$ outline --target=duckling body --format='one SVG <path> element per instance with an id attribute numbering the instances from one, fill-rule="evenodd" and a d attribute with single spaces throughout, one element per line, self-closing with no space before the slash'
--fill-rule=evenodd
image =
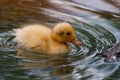
<path id="1" fill-rule="evenodd" d="M 69 44 L 66 42 L 71 42 L 71 40 L 70 41 L 68 40 L 64 40 L 66 39 L 70 39 L 74 38 L 75 37 L 74 33 L 75 35 L 73 28 L 68 23 L 60 23 L 63 25 L 57 25 L 58 29 L 53 28 L 52 30 L 51 28 L 38 24 L 27 25 L 20 29 L 15 30 L 15 34 L 16 36 L 15 40 L 18 42 L 18 46 L 22 46 L 21 45 L 25 48 L 29 50 L 31 50 L 37 52 L 48 54 L 60 54 L 69 52 L 71 48 Z M 67 24 L 67 27 L 68 25 L 70 29 L 69 31 L 68 29 L 68 33 L 71 31 L 70 33 L 72 37 L 69 38 L 70 35 L 68 34 L 68 36 L 64 36 L 64 31 L 67 31 L 67 30 L 63 30 L 68 28 L 65 28 L 66 25 L 65 24 Z M 63 26 L 65 27 L 63 29 L 59 26 Z M 79 44 L 81 44 L 80 42 Z M 65 39 L 62 39 L 63 38 Z"/>

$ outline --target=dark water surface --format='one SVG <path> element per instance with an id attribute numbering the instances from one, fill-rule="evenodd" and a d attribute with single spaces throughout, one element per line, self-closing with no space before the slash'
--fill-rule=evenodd
<path id="1" fill-rule="evenodd" d="M 105 51 L 109 50 L 113 47 L 119 42 L 120 42 L 120 0 L 1 0 L 0 3 L 0 80 L 120 80 L 120 61 L 118 61 L 111 63 L 104 62 L 104 58 L 100 57 L 93 57 L 96 53 Z M 65 22 L 63 21 L 71 23 L 74 27 L 76 31 L 77 36 L 85 45 L 81 49 L 76 47 L 72 44 L 72 50 L 68 55 L 59 57 L 58 56 L 36 55 L 38 56 L 34 55 L 32 56 L 37 56 L 33 59 L 19 59 L 14 56 L 17 54 L 16 46 L 14 45 L 17 45 L 11 41 L 14 37 L 12 34 L 12 29 L 21 27 L 20 26 L 20 25 L 30 23 L 40 23 L 51 26 L 58 22 Z"/>

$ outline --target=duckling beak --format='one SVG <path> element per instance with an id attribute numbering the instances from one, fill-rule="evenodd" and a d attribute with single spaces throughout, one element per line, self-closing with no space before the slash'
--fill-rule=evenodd
<path id="1" fill-rule="evenodd" d="M 73 40 L 72 39 L 72 43 L 76 45 L 77 46 L 82 46 L 84 44 L 82 43 L 76 38 Z"/>

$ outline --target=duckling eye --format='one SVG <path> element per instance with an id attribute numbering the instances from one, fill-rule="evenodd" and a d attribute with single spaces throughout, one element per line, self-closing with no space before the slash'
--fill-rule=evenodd
<path id="1" fill-rule="evenodd" d="M 67 34 L 68 36 L 72 34 L 70 32 L 66 32 L 66 36 Z"/>

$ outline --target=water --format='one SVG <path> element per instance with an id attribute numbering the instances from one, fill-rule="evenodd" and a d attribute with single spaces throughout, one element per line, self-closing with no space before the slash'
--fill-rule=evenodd
<path id="1" fill-rule="evenodd" d="M 120 80 L 120 75 L 119 77 L 120 71 L 120 62 L 118 61 L 111 63 L 104 62 L 104 58 L 100 57 L 93 57 L 96 53 L 105 51 L 109 50 L 117 44 L 120 40 L 120 1 L 118 0 L 64 0 L 4 0 L 0 2 L 0 57 L 0 80 Z M 76 31 L 77 36 L 85 45 L 81 49 L 76 47 L 72 44 L 72 50 L 68 55 L 64 55 L 59 57 L 57 56 L 39 55 L 31 54 L 31 55 L 36 57 L 34 59 L 29 56 L 29 58 L 25 59 L 27 58 L 20 59 L 15 56 L 17 53 L 16 44 L 11 41 L 15 38 L 12 34 L 12 29 L 21 27 L 20 26 L 20 25 L 30 23 L 40 23 L 51 26 L 58 22 L 65 22 L 63 21 L 71 23 L 74 27 Z"/>

